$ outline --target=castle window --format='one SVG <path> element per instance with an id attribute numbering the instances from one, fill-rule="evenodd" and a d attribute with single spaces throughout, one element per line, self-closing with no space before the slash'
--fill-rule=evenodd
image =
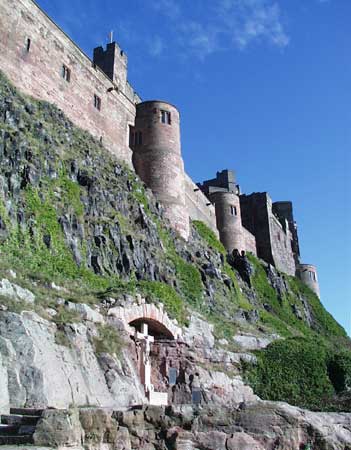
<path id="1" fill-rule="evenodd" d="M 161 123 L 167 124 L 171 125 L 171 113 L 167 111 L 161 110 Z"/>
<path id="2" fill-rule="evenodd" d="M 130 124 L 129 127 L 129 146 L 131 149 L 134 145 L 134 135 L 133 128 Z"/>
<path id="3" fill-rule="evenodd" d="M 139 131 L 135 133 L 135 145 L 142 145 L 142 133 L 143 132 Z"/>
<path id="4" fill-rule="evenodd" d="M 94 107 L 100 111 L 101 109 L 101 98 L 99 97 L 95 94 L 94 97 Z"/>
<path id="5" fill-rule="evenodd" d="M 71 75 L 71 71 L 70 70 L 66 65 L 62 65 L 62 69 L 61 74 L 63 79 L 64 79 L 68 82 L 70 82 Z"/>
<path id="6" fill-rule="evenodd" d="M 237 216 L 237 210 L 236 206 L 230 206 L 231 210 L 231 215 L 236 216 Z"/>
<path id="7" fill-rule="evenodd" d="M 26 51 L 28 52 L 30 51 L 31 41 L 28 37 L 26 43 Z"/>

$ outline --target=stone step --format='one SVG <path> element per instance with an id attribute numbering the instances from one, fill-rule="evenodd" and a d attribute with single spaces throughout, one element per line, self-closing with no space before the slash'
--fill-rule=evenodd
<path id="1" fill-rule="evenodd" d="M 38 416 L 34 416 L 24 415 L 26 416 L 21 415 L 17 415 L 11 414 L 13 415 L 1 415 L 0 418 L 0 423 L 4 424 L 13 425 L 36 425 L 40 417 Z"/>
<path id="2" fill-rule="evenodd" d="M 0 424 L 0 436 L 4 436 L 17 435 L 20 427 L 19 425 L 14 425 Z"/>
<path id="3" fill-rule="evenodd" d="M 0 434 L 0 446 L 5 445 L 24 445 L 33 444 L 33 437 L 32 435 L 12 436 L 1 436 Z"/>
<path id="4" fill-rule="evenodd" d="M 41 416 L 44 410 L 43 409 L 27 408 L 10 408 L 10 415 L 14 415 L 33 416 Z"/>

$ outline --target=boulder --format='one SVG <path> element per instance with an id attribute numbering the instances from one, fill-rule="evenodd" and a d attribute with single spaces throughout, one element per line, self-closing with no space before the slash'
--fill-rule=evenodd
<path id="1" fill-rule="evenodd" d="M 190 320 L 189 326 L 184 333 L 184 340 L 189 346 L 210 348 L 214 347 L 215 340 L 213 334 L 213 325 L 203 320 L 200 316 L 196 314 L 192 314 Z"/>
<path id="2" fill-rule="evenodd" d="M 103 315 L 98 312 L 99 311 L 93 309 L 89 306 L 85 304 L 76 303 L 68 302 L 67 308 L 73 311 L 74 311 L 79 314 L 82 318 L 84 320 L 90 321 L 94 323 L 104 323 L 104 319 Z"/>
<path id="3" fill-rule="evenodd" d="M 37 425 L 33 438 L 34 444 L 39 446 L 62 447 L 80 447 L 84 434 L 79 418 L 79 413 L 77 409 L 72 409 L 68 410 L 45 410 Z"/>
<path id="4" fill-rule="evenodd" d="M 235 433 L 229 438 L 228 439 L 226 445 L 227 450 L 265 450 L 258 442 L 249 435 L 244 432 L 239 432 L 241 433 Z"/>
<path id="5" fill-rule="evenodd" d="M 277 337 L 271 336 L 273 337 L 258 337 L 251 335 L 244 335 L 238 334 L 233 337 L 233 339 L 234 343 L 238 345 L 242 350 L 247 351 L 257 350 L 265 348 Z"/>
<path id="6" fill-rule="evenodd" d="M 16 284 L 12 283 L 6 278 L 0 281 L 0 295 L 10 298 L 14 300 L 19 300 L 31 304 L 33 304 L 35 300 L 35 295 L 30 291 L 21 287 Z"/>

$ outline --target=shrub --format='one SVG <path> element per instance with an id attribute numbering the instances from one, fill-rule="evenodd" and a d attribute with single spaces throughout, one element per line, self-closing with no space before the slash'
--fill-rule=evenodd
<path id="1" fill-rule="evenodd" d="M 351 352 L 346 350 L 331 355 L 331 356 L 328 362 L 328 374 L 336 392 L 340 393 L 351 389 Z"/>
<path id="2" fill-rule="evenodd" d="M 258 362 L 256 366 L 250 368 L 246 373 L 247 379 L 257 394 L 264 399 L 289 402 L 291 404 L 312 409 L 320 409 L 322 404 L 334 394 L 333 386 L 328 376 L 327 365 L 327 353 L 326 348 L 322 341 L 302 338 L 291 338 L 285 340 L 277 341 L 268 346 L 265 350 L 257 352 Z"/>

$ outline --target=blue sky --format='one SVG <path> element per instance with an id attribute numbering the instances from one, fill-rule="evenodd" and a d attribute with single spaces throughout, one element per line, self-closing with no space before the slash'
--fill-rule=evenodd
<path id="1" fill-rule="evenodd" d="M 317 264 L 323 303 L 340 323 L 351 333 L 351 158 L 351 34 L 350 30 L 351 0 L 47 0 L 37 0 L 40 5 L 90 56 L 95 46 L 106 44 L 108 33 L 113 29 L 115 38 L 129 56 L 129 80 L 143 99 L 164 99 L 177 105 L 181 112 L 182 126 L 182 148 L 187 172 L 197 181 L 212 178 L 216 171 L 226 168 L 234 169 L 243 192 L 268 191 L 274 201 L 292 199 L 299 228 L 302 262 Z"/>

